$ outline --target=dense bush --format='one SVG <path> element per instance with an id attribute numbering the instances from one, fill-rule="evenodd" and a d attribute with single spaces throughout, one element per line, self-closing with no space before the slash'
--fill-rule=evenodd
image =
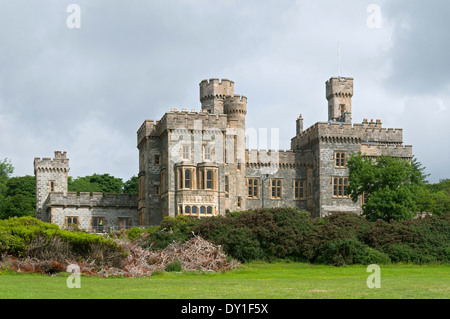
<path id="1" fill-rule="evenodd" d="M 182 262 L 180 260 L 176 260 L 176 261 L 169 263 L 166 265 L 165 270 L 167 272 L 178 272 L 182 271 Z"/>
<path id="2" fill-rule="evenodd" d="M 370 246 L 388 255 L 393 262 L 412 262 L 420 264 L 438 262 L 450 262 L 450 214 L 444 214 L 440 216 L 428 216 L 410 221 L 400 221 L 387 223 L 383 221 L 379 221 L 372 223 L 363 240 Z"/>
<path id="3" fill-rule="evenodd" d="M 153 250 L 157 250 L 164 249 L 170 244 L 174 242 L 183 242 L 188 240 L 193 237 L 192 228 L 199 222 L 199 218 L 191 218 L 186 216 L 180 215 L 175 216 L 177 217 L 165 217 L 159 226 L 155 228 L 150 226 L 151 231 L 148 232 L 144 242 L 142 246 L 147 249 Z"/>
<path id="4" fill-rule="evenodd" d="M 53 259 L 62 262 L 69 260 L 87 260 L 94 261 L 98 264 L 115 266 L 119 264 L 126 255 L 121 245 L 111 240 L 98 235 L 81 232 L 73 232 L 59 229 L 57 225 L 43 222 L 31 217 L 15 217 L 4 220 L 0 220 L 0 255 L 5 253 L 17 257 L 26 257 L 42 259 Z"/>
<path id="5" fill-rule="evenodd" d="M 372 222 L 360 215 L 349 213 L 338 213 L 322 218 L 310 219 L 308 214 L 289 208 L 275 208 L 271 209 L 236 212 L 222 216 L 199 219 L 193 219 L 181 216 L 174 218 L 167 217 L 154 233 L 149 236 L 146 245 L 158 249 L 164 248 L 173 241 L 184 241 L 192 237 L 192 232 L 218 245 L 230 256 L 241 261 L 285 259 L 337 265 L 360 264 L 383 264 L 393 262 L 434 263 L 450 263 L 450 215 L 433 216 L 407 221 L 381 221 Z"/>
<path id="6" fill-rule="evenodd" d="M 224 251 L 240 261 L 247 261 L 259 259 L 265 259 L 270 260 L 278 258 L 302 259 L 303 245 L 304 240 L 309 237 L 312 229 L 312 224 L 308 214 L 304 212 L 299 212 L 292 208 L 274 208 L 274 209 L 247 211 L 242 212 L 238 214 L 232 214 L 222 217 L 204 219 L 195 226 L 193 230 L 204 238 L 222 246 Z"/>

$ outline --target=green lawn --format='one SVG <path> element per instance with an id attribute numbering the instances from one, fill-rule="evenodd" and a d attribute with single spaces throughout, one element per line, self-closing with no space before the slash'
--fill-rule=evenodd
<path id="1" fill-rule="evenodd" d="M 81 277 L 81 288 L 67 288 L 66 282 L 67 276 L 60 275 L 52 277 L 42 275 L 16 274 L 8 272 L 0 273 L 0 298 L 42 298 L 46 299 L 57 298 L 116 298 L 120 299 L 133 298 L 173 298 L 192 299 L 215 298 L 222 299 L 249 298 L 254 299 L 277 298 L 285 299 L 292 298 L 434 298 L 450 298 L 450 265 L 429 265 L 425 266 L 409 265 L 381 265 L 381 288 L 368 289 L 366 282 L 369 275 L 365 266 L 354 266 L 338 267 L 297 263 L 250 263 L 237 270 L 226 273 L 203 274 L 197 273 L 166 273 L 162 275 L 143 278 L 115 278 Z"/>

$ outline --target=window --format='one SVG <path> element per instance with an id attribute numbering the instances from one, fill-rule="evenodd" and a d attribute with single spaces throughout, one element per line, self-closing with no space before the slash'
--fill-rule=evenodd
<path id="1" fill-rule="evenodd" d="M 191 189 L 192 181 L 192 177 L 191 170 L 187 169 L 184 172 L 184 188 L 187 189 Z"/>
<path id="2" fill-rule="evenodd" d="M 198 212 L 198 207 L 194 206 L 192 208 L 192 214 L 197 214 Z"/>
<path id="3" fill-rule="evenodd" d="M 68 226 L 78 226 L 78 217 L 68 216 L 67 215 L 65 224 Z"/>
<path id="4" fill-rule="evenodd" d="M 304 199 L 305 197 L 305 184 L 306 184 L 304 180 L 294 180 L 294 199 L 298 200 L 300 199 Z"/>
<path id="5" fill-rule="evenodd" d="M 207 214 L 212 214 L 212 208 L 213 207 L 209 206 L 207 208 Z"/>
<path id="6" fill-rule="evenodd" d="M 159 196 L 160 194 L 160 186 L 154 186 L 154 192 L 156 196 Z"/>
<path id="7" fill-rule="evenodd" d="M 103 232 L 104 230 L 105 225 L 105 221 L 103 217 L 93 217 L 92 220 L 92 227 L 94 231 L 99 232 Z"/>
<path id="8" fill-rule="evenodd" d="M 345 168 L 346 166 L 345 155 L 347 154 L 344 152 L 336 152 L 335 155 L 335 167 L 338 168 Z"/>
<path id="9" fill-rule="evenodd" d="M 200 208 L 200 214 L 206 214 L 206 207 L 202 206 Z"/>
<path id="10" fill-rule="evenodd" d="M 204 146 L 204 160 L 209 160 L 207 161 L 211 160 L 212 150 L 211 146 Z"/>
<path id="11" fill-rule="evenodd" d="M 343 116 L 345 112 L 345 104 L 341 104 L 339 105 L 341 116 Z"/>
<path id="12" fill-rule="evenodd" d="M 214 184 L 212 183 L 214 183 L 213 172 L 212 170 L 207 170 L 206 175 L 206 189 L 213 189 Z"/>
<path id="13" fill-rule="evenodd" d="M 258 193 L 259 183 L 258 185 L 259 180 L 256 178 L 249 178 L 248 181 L 248 198 L 258 198 Z"/>
<path id="14" fill-rule="evenodd" d="M 154 161 L 155 165 L 159 165 L 157 166 L 161 165 L 161 156 L 159 155 L 155 155 L 154 157 Z"/>
<path id="15" fill-rule="evenodd" d="M 185 209 L 185 214 L 191 214 L 191 207 L 190 206 L 186 206 Z"/>
<path id="16" fill-rule="evenodd" d="M 282 197 L 282 180 L 280 179 L 273 179 L 271 182 L 271 184 L 272 198 L 277 199 L 281 199 Z"/>
<path id="17" fill-rule="evenodd" d="M 242 204 L 242 198 L 239 196 L 237 199 L 237 208 L 241 208 Z"/>
<path id="18" fill-rule="evenodd" d="M 55 190 L 55 182 L 54 181 L 50 181 L 49 184 L 50 188 L 50 192 L 54 192 Z"/>
<path id="19" fill-rule="evenodd" d="M 363 193 L 362 196 L 362 204 L 365 205 L 367 203 L 368 199 L 368 195 L 365 193 Z"/>
<path id="20" fill-rule="evenodd" d="M 347 177 L 334 177 L 333 180 L 333 197 L 348 197 L 347 191 L 348 179 Z"/>
<path id="21" fill-rule="evenodd" d="M 237 164 L 237 170 L 239 170 L 240 172 L 241 168 L 241 164 L 239 161 Z"/>
<path id="22" fill-rule="evenodd" d="M 117 225 L 119 229 L 127 229 L 131 227 L 131 218 L 129 217 L 120 217 L 119 216 Z"/>
<path id="23" fill-rule="evenodd" d="M 190 156 L 190 147 L 186 145 L 185 144 L 182 148 L 182 156 L 183 160 L 189 160 Z"/>
<path id="24" fill-rule="evenodd" d="M 227 174 L 225 177 L 225 192 L 228 193 L 229 191 L 229 177 Z"/>

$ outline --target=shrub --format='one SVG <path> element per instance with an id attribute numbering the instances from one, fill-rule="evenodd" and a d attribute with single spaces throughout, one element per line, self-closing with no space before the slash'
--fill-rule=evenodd
<path id="1" fill-rule="evenodd" d="M 66 260 L 86 260 L 93 261 L 100 265 L 104 265 L 117 266 L 126 255 L 122 247 L 117 243 L 111 240 L 98 235 L 81 232 L 73 232 L 59 229 L 58 225 L 43 222 L 31 217 L 15 217 L 0 221 L 0 253 L 5 253 L 18 257 L 28 256 L 32 258 L 47 259 L 51 259 L 61 262 L 66 262 Z"/>
<path id="2" fill-rule="evenodd" d="M 273 209 L 245 211 L 224 216 L 205 219 L 200 222 L 193 228 L 194 232 L 222 247 L 225 252 L 240 261 L 244 262 L 261 259 L 268 260 L 272 260 L 276 258 L 283 258 L 300 259 L 302 255 L 302 243 L 308 235 L 311 230 L 311 221 L 307 213 L 297 211 L 293 208 L 273 208 Z"/>
<path id="3" fill-rule="evenodd" d="M 339 239 L 327 242 L 319 254 L 317 261 L 326 264 L 331 264 L 337 266 L 341 266 L 355 264 L 386 264 L 391 262 L 387 255 L 369 247 L 356 239 L 352 238 L 353 239 Z"/>
<path id="4" fill-rule="evenodd" d="M 180 260 L 176 260 L 176 261 L 169 263 L 166 265 L 165 270 L 167 272 L 180 272 L 182 269 L 182 264 Z"/>
<path id="5" fill-rule="evenodd" d="M 423 218 L 407 221 L 393 221 L 389 223 L 380 221 L 371 224 L 370 228 L 366 234 L 364 240 L 368 245 L 386 254 L 395 262 L 413 262 L 418 264 L 442 262 L 446 263 L 450 262 L 450 214 L 444 214 L 440 216 L 427 216 Z"/>

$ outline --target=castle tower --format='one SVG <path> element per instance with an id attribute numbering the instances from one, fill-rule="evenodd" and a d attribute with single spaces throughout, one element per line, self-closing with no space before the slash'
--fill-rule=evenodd
<path id="1" fill-rule="evenodd" d="M 326 98 L 328 101 L 328 121 L 333 122 L 351 123 L 351 99 L 353 95 L 353 78 L 337 77 L 332 77 L 326 83 Z"/>
<path id="2" fill-rule="evenodd" d="M 226 96 L 234 96 L 234 82 L 226 79 L 219 80 L 219 79 L 214 78 L 209 80 L 203 80 L 200 84 L 200 99 L 202 106 L 202 110 L 206 109 L 209 113 L 214 114 L 224 114 L 224 100 Z"/>
<path id="3" fill-rule="evenodd" d="M 227 165 L 227 166 L 233 170 L 230 183 L 235 186 L 230 191 L 230 198 L 234 198 L 233 199 L 229 206 L 230 210 L 245 210 L 246 206 L 247 190 L 245 186 L 246 167 L 245 156 L 246 139 L 245 132 L 245 121 L 247 110 L 247 99 L 245 96 L 235 95 L 225 97 L 224 104 L 224 112 L 227 116 L 227 140 L 231 137 L 235 140 L 232 142 L 234 153 L 232 156 L 233 161 Z M 228 143 L 227 148 L 227 153 L 231 152 L 230 151 Z"/>
<path id="4" fill-rule="evenodd" d="M 50 192 L 60 192 L 67 193 L 68 188 L 67 181 L 67 175 L 69 171 L 69 159 L 66 158 L 66 152 L 55 151 L 55 155 L 53 160 L 49 158 L 34 158 L 34 173 L 36 177 L 36 217 L 41 220 L 46 222 L 50 222 L 45 204 Z"/>

